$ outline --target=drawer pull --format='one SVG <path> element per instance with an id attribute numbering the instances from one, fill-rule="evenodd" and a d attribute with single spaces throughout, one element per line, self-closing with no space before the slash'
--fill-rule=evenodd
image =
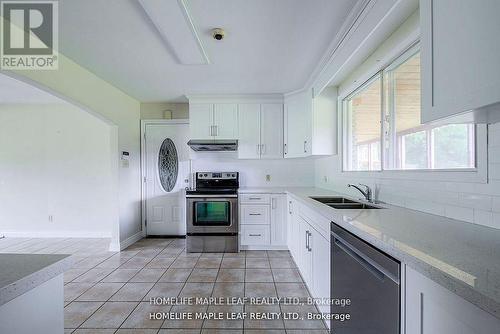
<path id="1" fill-rule="evenodd" d="M 249 200 L 261 200 L 261 198 L 259 197 L 249 197 Z"/>
<path id="2" fill-rule="evenodd" d="M 249 236 L 255 237 L 259 236 L 263 236 L 260 234 L 249 234 Z"/>
<path id="3" fill-rule="evenodd" d="M 262 214 L 258 213 L 250 213 L 249 216 L 259 216 Z"/>

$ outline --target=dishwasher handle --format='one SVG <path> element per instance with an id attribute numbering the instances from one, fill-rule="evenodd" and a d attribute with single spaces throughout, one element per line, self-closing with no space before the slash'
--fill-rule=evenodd
<path id="1" fill-rule="evenodd" d="M 335 245 L 355 260 L 369 272 L 378 279 L 383 281 L 386 276 L 395 283 L 399 285 L 400 284 L 399 279 L 389 272 L 385 270 L 375 262 L 370 259 L 354 247 L 341 238 L 336 235 L 332 233 L 334 240 Z"/>

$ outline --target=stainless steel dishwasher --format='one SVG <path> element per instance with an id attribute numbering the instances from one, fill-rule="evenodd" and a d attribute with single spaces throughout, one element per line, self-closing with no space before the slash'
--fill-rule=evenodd
<path id="1" fill-rule="evenodd" d="M 332 333 L 339 334 L 393 334 L 400 333 L 400 262 L 380 251 L 334 223 L 331 223 L 331 296 L 332 300 L 350 299 L 350 306 L 343 306 L 332 303 L 331 314 L 350 314 L 350 320 L 342 321 L 331 320 Z"/>

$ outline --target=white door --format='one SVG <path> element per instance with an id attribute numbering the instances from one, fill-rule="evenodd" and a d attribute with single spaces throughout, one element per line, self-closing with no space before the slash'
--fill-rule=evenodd
<path id="1" fill-rule="evenodd" d="M 239 159 L 260 159 L 260 153 L 260 104 L 239 104 L 239 131 L 238 154 Z"/>
<path id="2" fill-rule="evenodd" d="M 189 139 L 189 125 L 187 121 L 183 123 L 166 122 L 159 124 L 145 124 L 145 160 L 146 182 L 145 186 L 146 192 L 146 230 L 148 235 L 186 235 L 185 216 L 185 203 L 184 188 L 188 186 L 189 172 L 189 153 L 187 143 Z"/>
<path id="3" fill-rule="evenodd" d="M 261 158 L 266 159 L 278 159 L 283 158 L 283 104 L 262 104 L 261 119 L 261 142 L 262 146 L 261 153 Z"/>
<path id="4" fill-rule="evenodd" d="M 189 107 L 190 127 L 191 139 L 213 139 L 213 136 L 215 136 L 215 129 L 213 115 L 213 104 L 190 103 Z"/>
<path id="5" fill-rule="evenodd" d="M 238 104 L 214 104 L 214 115 L 215 135 L 217 139 L 238 139 Z"/>

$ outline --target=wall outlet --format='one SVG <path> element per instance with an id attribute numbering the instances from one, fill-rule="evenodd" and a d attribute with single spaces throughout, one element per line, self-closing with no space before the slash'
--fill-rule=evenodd
<path id="1" fill-rule="evenodd" d="M 271 175 L 270 174 L 266 174 L 266 181 L 269 182 L 271 181 Z"/>

